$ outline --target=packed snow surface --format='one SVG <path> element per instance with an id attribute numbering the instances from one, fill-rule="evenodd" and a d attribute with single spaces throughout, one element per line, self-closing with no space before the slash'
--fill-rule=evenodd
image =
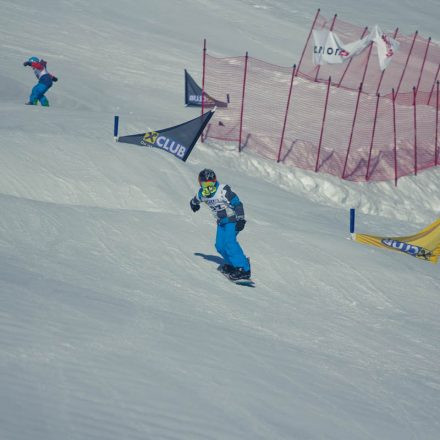
<path id="1" fill-rule="evenodd" d="M 315 1 L 262 0 L 62 1 L 0 0 L 0 39 L 2 63 L 0 74 L 0 438 L 4 440 L 180 439 L 348 439 L 438 439 L 440 431 L 440 267 L 402 254 L 361 245 L 348 239 L 348 208 L 357 208 L 357 231 L 379 235 L 411 235 L 440 217 L 439 167 L 394 182 L 361 184 L 287 167 L 238 151 L 236 144 L 198 143 L 186 164 L 161 151 L 113 142 L 113 115 L 120 115 L 120 134 L 130 134 L 177 125 L 198 115 L 200 111 L 183 106 L 183 71 L 185 67 L 200 82 L 203 37 L 207 39 L 209 52 L 216 56 L 237 56 L 248 50 L 252 56 L 281 65 L 291 65 L 298 59 L 318 5 Z M 248 224 L 238 238 L 251 262 L 256 288 L 235 286 L 215 270 L 221 260 L 214 247 L 215 224 L 206 207 L 193 214 L 188 205 L 197 190 L 197 173 L 204 167 L 214 168 L 220 181 L 231 185 L 244 203 Z M 403 33 L 419 32 L 439 42 L 439 0 L 353 2 L 337 0 L 320 12 L 360 25 L 380 25 L 385 31 L 398 26 Z M 43 57 L 59 80 L 48 93 L 51 108 L 23 106 L 35 81 L 31 69 L 21 65 L 30 56 Z"/>

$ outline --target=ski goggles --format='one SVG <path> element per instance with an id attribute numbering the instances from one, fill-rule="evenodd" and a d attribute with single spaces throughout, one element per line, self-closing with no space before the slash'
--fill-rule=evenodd
<path id="1" fill-rule="evenodd" d="M 202 195 L 206 197 L 207 197 L 215 193 L 217 189 L 216 182 L 214 181 L 202 181 L 204 182 L 200 182 L 200 183 L 202 190 Z"/>

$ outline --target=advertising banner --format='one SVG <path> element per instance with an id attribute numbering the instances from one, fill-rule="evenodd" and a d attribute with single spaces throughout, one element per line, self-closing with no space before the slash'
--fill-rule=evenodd
<path id="1" fill-rule="evenodd" d="M 331 64 L 340 64 L 359 54 L 372 43 L 376 44 L 379 61 L 380 69 L 383 70 L 388 66 L 399 47 L 399 43 L 395 40 L 381 31 L 379 27 L 375 25 L 372 31 L 362 39 L 349 43 L 343 43 L 335 33 L 327 29 L 313 30 L 314 46 L 313 59 L 314 65 Z"/>
<path id="2" fill-rule="evenodd" d="M 404 253 L 432 263 L 436 263 L 440 254 L 440 219 L 439 219 L 415 235 L 400 237 L 384 237 L 362 234 L 354 234 L 354 241 Z"/>
<path id="3" fill-rule="evenodd" d="M 185 105 L 190 106 L 202 106 L 202 89 L 185 69 Z M 211 107 L 227 107 L 227 103 L 214 99 L 204 92 L 204 107 L 208 108 Z"/>
<path id="4" fill-rule="evenodd" d="M 198 139 L 201 134 L 214 113 L 214 109 L 196 118 L 179 125 L 155 131 L 150 131 L 143 133 L 119 137 L 117 142 L 127 143 L 147 147 L 154 147 L 166 151 L 182 161 L 186 161 Z"/>
<path id="5" fill-rule="evenodd" d="M 313 60 L 315 65 L 321 65 L 326 63 L 333 64 L 343 63 L 352 57 L 362 52 L 371 42 L 370 35 L 364 38 L 348 44 L 343 43 L 337 35 L 327 29 L 313 30 L 314 46 Z"/>

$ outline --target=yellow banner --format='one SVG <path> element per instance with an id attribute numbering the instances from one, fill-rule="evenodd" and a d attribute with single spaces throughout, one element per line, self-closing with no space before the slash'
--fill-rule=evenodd
<path id="1" fill-rule="evenodd" d="M 384 237 L 361 234 L 354 234 L 354 240 L 358 242 L 392 250 L 405 253 L 420 259 L 428 261 L 432 263 L 436 263 L 440 254 L 440 219 L 439 219 L 415 235 L 402 237 Z"/>

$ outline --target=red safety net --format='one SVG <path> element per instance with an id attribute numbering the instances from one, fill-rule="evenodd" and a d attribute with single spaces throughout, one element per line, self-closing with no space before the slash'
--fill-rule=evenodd
<path id="1" fill-rule="evenodd" d="M 411 84 L 410 80 L 414 75 L 405 73 L 399 92 L 394 95 L 390 93 L 384 95 L 375 93 L 381 74 L 378 65 L 374 66 L 372 56 L 367 68 L 378 72 L 376 76 L 369 74 L 360 91 L 360 80 L 355 87 L 354 79 L 362 70 L 361 57 L 366 57 L 370 49 L 366 50 L 349 64 L 321 66 L 316 82 L 313 77 L 314 68 L 306 74 L 288 67 L 280 67 L 251 57 L 217 58 L 205 54 L 204 91 L 216 99 L 229 102 L 226 108 L 218 108 L 204 134 L 208 138 L 238 142 L 240 151 L 251 151 L 263 157 L 281 162 L 287 165 L 330 174 L 352 181 L 380 181 L 393 180 L 397 183 L 398 178 L 439 164 L 438 130 L 439 108 L 439 86 L 437 81 L 432 85 L 433 77 L 423 76 L 416 91 L 418 80 Z M 392 81 L 392 74 L 385 73 L 379 89 L 385 91 L 396 86 Z M 355 33 L 355 26 L 344 24 L 345 28 L 352 29 L 351 41 L 360 37 L 362 32 Z M 343 75 L 343 84 L 338 87 L 340 80 L 330 69 L 334 69 Z M 310 66 L 312 48 L 309 48 L 309 63 L 302 59 L 302 67 Z M 341 23 L 341 29 L 333 28 L 344 36 Z M 428 73 L 434 64 L 431 59 Z M 410 38 L 406 42 L 411 45 Z"/>

